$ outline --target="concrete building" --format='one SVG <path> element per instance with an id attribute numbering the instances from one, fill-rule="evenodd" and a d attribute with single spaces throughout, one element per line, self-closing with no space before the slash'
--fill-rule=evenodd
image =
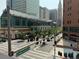
<path id="1" fill-rule="evenodd" d="M 63 13 L 62 8 L 61 0 L 59 0 L 58 8 L 57 15 L 58 13 L 57 22 L 58 26 L 60 26 L 61 27 L 63 23 L 63 18 L 62 11 Z"/>
<path id="2" fill-rule="evenodd" d="M 50 20 L 52 20 L 54 22 L 58 21 L 57 20 L 57 10 L 56 9 L 52 9 L 51 11 L 50 9 Z"/>
<path id="3" fill-rule="evenodd" d="M 39 10 L 39 18 L 40 20 L 44 20 L 49 22 L 50 26 L 49 25 L 45 25 L 43 22 L 43 25 L 39 26 L 38 25 L 38 29 L 41 29 L 42 31 L 46 30 L 51 29 L 51 25 L 49 21 L 52 21 L 48 19 L 51 19 L 49 18 L 50 14 L 49 16 L 49 10 L 45 7 L 40 7 Z"/>
<path id="4" fill-rule="evenodd" d="M 7 0 L 7 3 L 10 7 L 11 8 L 10 11 L 11 18 L 10 19 L 10 25 L 11 33 L 10 31 L 11 35 L 11 38 L 15 39 L 17 33 L 24 33 L 32 31 L 37 31 L 38 29 L 43 31 L 44 30 L 49 28 L 50 29 L 51 28 L 50 23 L 51 21 L 50 20 L 40 19 L 39 18 L 39 0 L 21 0 L 23 1 L 19 0 Z M 1 25 L 0 28 L 0 36 L 3 35 L 7 37 L 7 31 L 8 21 L 7 16 L 8 18 L 7 14 L 7 10 L 4 10 L 3 14 L 2 14 L 0 22 L 1 22 L 0 25 Z"/>
<path id="5" fill-rule="evenodd" d="M 39 12 L 39 18 L 42 19 L 49 20 L 49 10 L 45 7 L 40 7 Z"/>
<path id="6" fill-rule="evenodd" d="M 7 0 L 7 5 L 10 6 L 11 9 L 14 10 L 26 13 L 26 0 Z"/>
<path id="7" fill-rule="evenodd" d="M 46 30 L 51 29 L 50 22 L 51 24 L 51 20 L 46 20 L 34 19 L 28 18 L 30 17 L 25 18 L 20 16 L 21 17 L 17 16 L 11 15 L 11 19 L 10 24 L 11 28 L 10 26 L 11 32 L 10 31 L 11 34 L 11 38 L 14 39 L 15 39 L 15 35 L 17 35 L 17 33 L 26 33 L 31 31 L 35 32 L 38 31 L 42 31 Z M 8 20 L 6 19 L 7 15 L 6 13 L 8 12 L 4 11 L 1 17 L 0 23 L 1 21 L 0 26 L 1 24 L 0 29 L 0 36 L 3 36 L 3 34 L 6 38 L 8 33 L 7 32 Z M 24 15 L 24 14 L 23 13 L 23 15 Z"/>
<path id="8" fill-rule="evenodd" d="M 39 0 L 7 0 L 7 5 L 9 5 L 11 9 L 19 12 L 25 13 L 29 15 L 35 16 L 39 18 Z"/>

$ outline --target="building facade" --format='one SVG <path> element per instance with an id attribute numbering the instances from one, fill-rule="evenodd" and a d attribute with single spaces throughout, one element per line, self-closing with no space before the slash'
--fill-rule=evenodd
<path id="1" fill-rule="evenodd" d="M 27 12 L 26 13 L 30 14 L 28 15 L 33 15 L 39 18 L 39 0 L 26 0 L 27 4 L 26 2 L 26 8 L 27 6 L 26 10 Z"/>
<path id="2" fill-rule="evenodd" d="M 62 11 L 62 7 L 61 0 L 59 0 L 58 8 L 57 15 L 58 13 L 57 22 L 58 26 L 62 27 L 61 26 L 63 25 L 62 21 L 63 23 L 63 18 Z"/>
<path id="3" fill-rule="evenodd" d="M 56 9 L 52 9 L 51 11 L 50 9 L 50 20 L 52 20 L 54 22 L 58 21 L 57 20 L 57 10 Z"/>
<path id="4" fill-rule="evenodd" d="M 7 0 L 7 5 L 10 6 L 11 9 L 19 12 L 25 13 L 29 15 L 35 16 L 39 18 L 39 0 Z"/>
<path id="5" fill-rule="evenodd" d="M 46 20 L 48 21 L 44 20 L 41 20 L 37 19 L 39 20 L 35 19 L 27 18 L 15 16 L 13 15 L 11 15 L 11 20 L 10 18 L 11 22 L 10 20 L 10 26 L 12 38 L 15 38 L 15 34 L 20 33 L 25 33 L 33 31 L 33 32 L 38 31 L 42 31 L 46 30 L 51 29 L 50 22 L 51 21 Z M 6 15 L 7 11 L 5 10 L 2 15 L 0 19 L 0 23 L 1 21 L 0 26 L 0 35 L 3 35 L 7 37 L 8 33 L 7 30 L 8 24 L 7 13 Z"/>
<path id="6" fill-rule="evenodd" d="M 42 19 L 49 20 L 49 10 L 45 7 L 40 7 L 39 12 L 39 18 Z"/>
<path id="7" fill-rule="evenodd" d="M 17 33 L 24 33 L 34 31 L 38 31 L 36 30 L 41 31 L 48 29 L 49 28 L 50 29 L 51 28 L 50 23 L 52 21 L 48 20 L 45 20 L 44 18 L 44 20 L 39 18 L 39 0 L 7 0 L 7 5 L 11 8 L 10 11 L 10 25 L 11 33 L 10 31 L 11 35 L 11 38 L 15 39 Z M 0 23 L 1 21 L 0 26 L 1 24 L 0 29 L 0 36 L 3 35 L 7 37 L 8 33 L 7 31 L 8 23 L 8 19 L 7 10 L 5 9 L 1 17 Z"/>
<path id="8" fill-rule="evenodd" d="M 64 15 L 63 13 L 64 17 L 64 21 L 63 22 L 64 26 L 63 27 L 64 37 L 70 39 L 68 40 L 72 40 L 78 42 L 79 40 L 79 14 L 78 3 L 79 1 L 77 0 L 76 1 L 72 0 L 64 0 L 64 7 L 63 11 Z"/>

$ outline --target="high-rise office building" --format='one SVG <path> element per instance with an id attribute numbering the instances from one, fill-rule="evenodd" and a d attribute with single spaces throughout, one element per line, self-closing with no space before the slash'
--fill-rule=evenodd
<path id="1" fill-rule="evenodd" d="M 78 10 L 79 6 L 78 8 L 79 0 L 64 0 L 64 8 L 63 12 L 64 18 L 64 23 L 63 21 L 64 27 L 63 25 L 64 36 L 65 38 L 68 37 L 68 39 L 75 41 L 79 41 L 79 8 Z"/>
<path id="2" fill-rule="evenodd" d="M 29 15 L 38 17 L 39 19 L 39 0 L 7 0 L 7 5 L 10 6 L 11 9 L 15 11 L 25 13 Z M 15 12 L 15 14 L 16 14 L 16 13 Z"/>
<path id="3" fill-rule="evenodd" d="M 49 10 L 45 7 L 40 7 L 39 12 L 39 18 L 42 19 L 49 20 Z"/>
<path id="4" fill-rule="evenodd" d="M 50 9 L 50 20 L 52 20 L 54 22 L 58 21 L 57 20 L 57 10 L 56 9 L 52 9 L 51 11 Z"/>
<path id="5" fill-rule="evenodd" d="M 58 9 L 57 13 L 58 15 L 57 20 L 57 24 L 58 26 L 62 26 L 63 17 L 62 12 L 62 7 L 61 0 L 59 0 Z"/>
<path id="6" fill-rule="evenodd" d="M 12 10 L 16 10 L 17 11 L 26 13 L 26 0 L 7 0 L 7 4 Z"/>

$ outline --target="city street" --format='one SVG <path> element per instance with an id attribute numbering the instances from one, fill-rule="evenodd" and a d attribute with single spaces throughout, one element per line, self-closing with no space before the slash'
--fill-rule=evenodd
<path id="1" fill-rule="evenodd" d="M 46 45 L 42 47 L 41 48 L 40 44 L 36 45 L 35 44 L 30 47 L 35 46 L 28 51 L 21 55 L 17 57 L 13 56 L 16 58 L 21 59 L 27 59 L 25 58 L 30 59 L 47 59 L 52 56 L 53 52 L 52 54 L 53 50 L 53 46 L 54 40 L 53 38 L 52 41 L 48 42 L 46 42 Z M 25 42 L 16 43 L 21 40 L 14 40 L 10 43 L 12 43 L 12 51 L 16 51 L 22 48 L 31 44 L 35 43 L 36 41 L 31 42 L 27 42 L 27 40 L 23 41 Z M 6 42 L 4 43 L 0 43 L 0 53 L 4 54 L 5 55 L 9 54 L 8 53 L 8 43 Z M 42 39 L 43 38 L 39 39 L 42 40 Z M 34 47 L 35 47 L 35 48 L 34 49 Z"/>
<path id="2" fill-rule="evenodd" d="M 27 46 L 35 42 L 28 42 L 26 41 L 18 43 L 17 42 L 21 40 L 15 40 L 11 42 L 12 46 L 12 51 L 16 51 L 21 48 L 25 46 Z M 0 53 L 7 54 L 8 52 L 8 42 L 4 42 L 6 43 L 1 43 L 0 46 Z"/>
<path id="3" fill-rule="evenodd" d="M 42 47 L 39 45 L 35 48 L 30 50 L 27 52 L 18 57 L 18 58 L 25 59 L 52 59 L 53 57 L 54 47 L 53 46 L 54 42 L 53 44 L 54 40 L 53 38 L 52 41 L 48 42 L 46 42 L 46 45 Z M 60 59 L 60 57 L 55 57 L 58 59 Z M 59 34 L 58 37 L 62 35 L 60 34 Z"/>
<path id="4" fill-rule="evenodd" d="M 0 59 L 79 59 L 79 5 L 79 1 L 77 0 L 59 0 L 0 0 Z"/>

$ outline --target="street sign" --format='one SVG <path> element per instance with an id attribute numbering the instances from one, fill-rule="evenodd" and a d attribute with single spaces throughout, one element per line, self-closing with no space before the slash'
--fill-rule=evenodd
<path id="1" fill-rule="evenodd" d="M 20 56 L 21 55 L 31 49 L 30 48 L 29 46 L 27 47 L 25 47 L 21 49 L 16 52 L 16 57 Z"/>

